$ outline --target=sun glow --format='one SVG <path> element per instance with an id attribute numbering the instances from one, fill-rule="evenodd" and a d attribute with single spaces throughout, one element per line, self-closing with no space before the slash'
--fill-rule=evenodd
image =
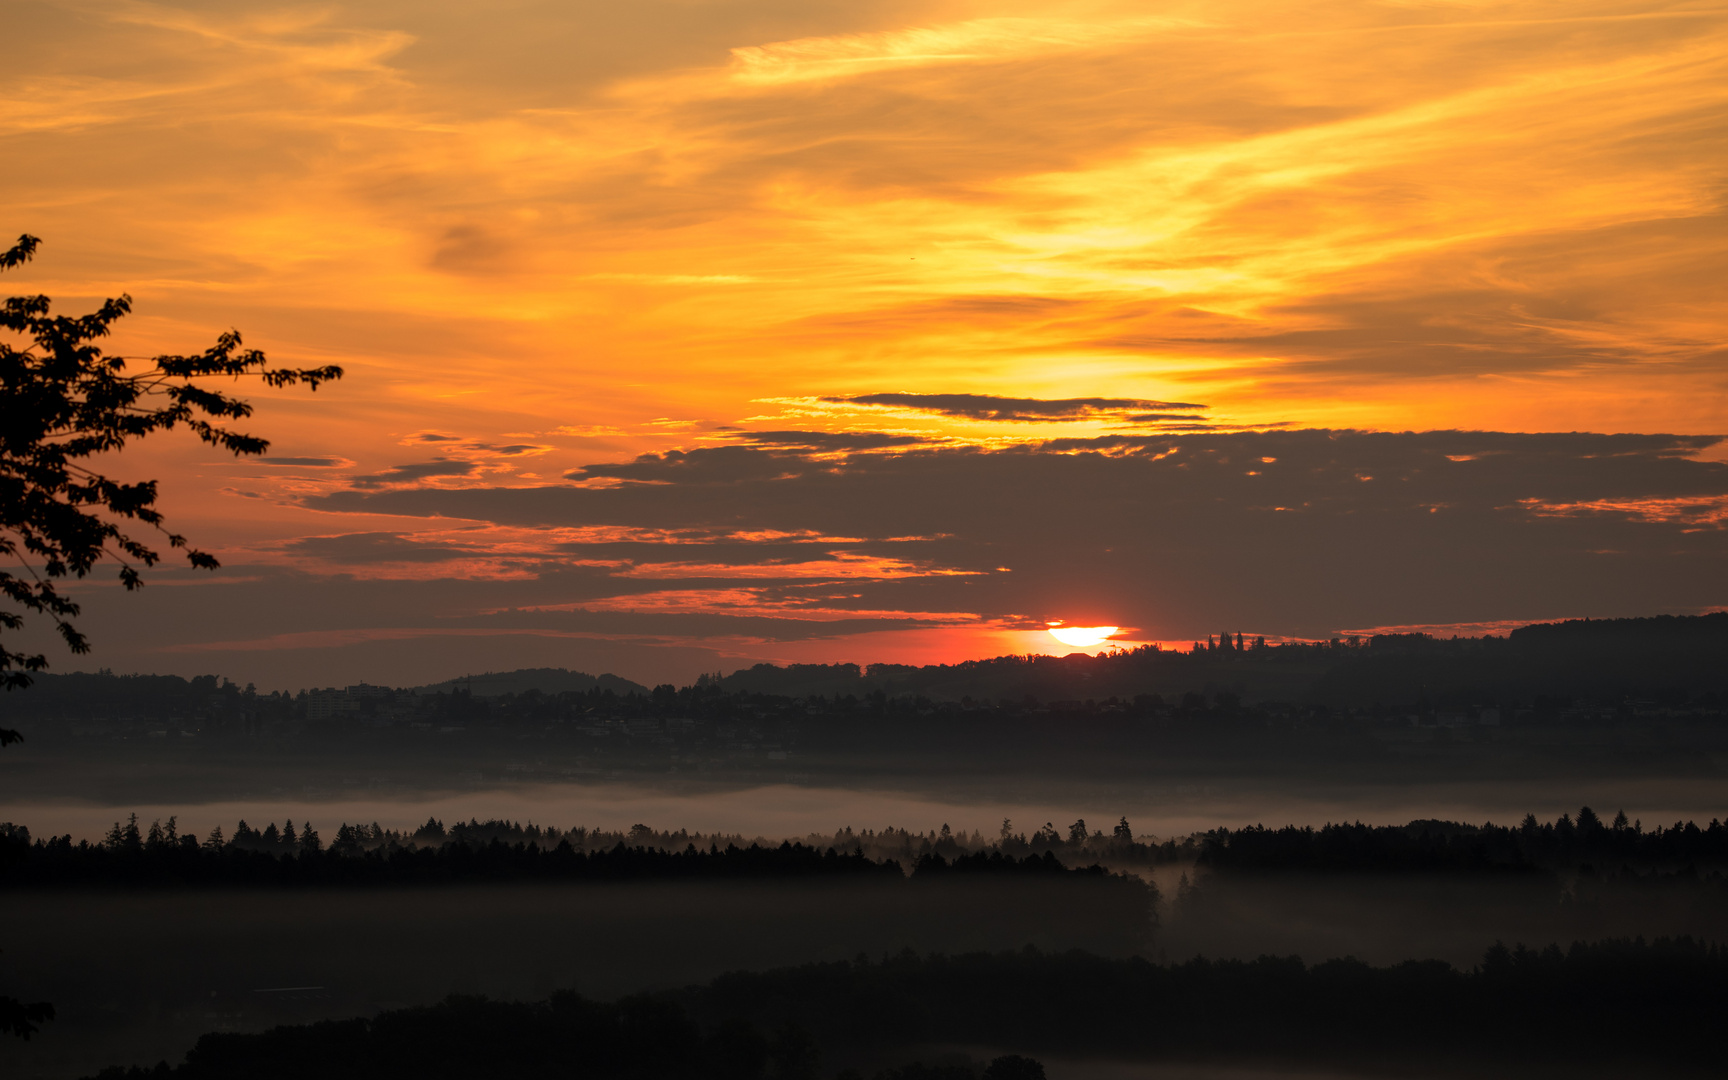
<path id="1" fill-rule="evenodd" d="M 1064 627 L 1050 627 L 1048 632 L 1059 641 L 1067 645 L 1080 648 L 1093 647 L 1105 641 L 1118 632 L 1120 628 L 1115 626 L 1081 627 Z"/>
<path id="2" fill-rule="evenodd" d="M 170 605 L 101 636 L 100 665 L 189 675 L 216 669 L 243 684 L 434 683 L 472 667 L 572 666 L 661 684 L 759 663 L 957 663 L 975 657 L 1180 646 L 1224 611 L 1275 637 L 1422 619 L 1580 616 L 1595 610 L 1561 578 L 1503 611 L 1487 564 L 1470 573 L 1485 597 L 1448 613 L 1390 610 L 1347 574 L 1321 623 L 1264 561 L 1251 574 L 1197 537 L 1184 600 L 1154 567 L 1180 549 L 1162 521 L 1200 512 L 1226 536 L 1346 533 L 1338 514 L 1420 514 L 1435 536 L 1470 538 L 1476 497 L 1610 567 L 1641 567 L 1637 535 L 1707 562 L 1728 525 L 1728 484 L 1714 486 L 1728 443 L 1662 433 L 1721 431 L 1727 271 L 1721 176 L 1728 175 L 1728 7 L 1703 3 L 1429 0 L 993 3 L 710 4 L 519 0 L 501 17 L 461 1 L 257 0 L 237 5 L 50 1 L 0 6 L 34 48 L 29 78 L 0 87 L 0 133 L 45 166 L 5 177 L 7 226 L 46 241 L 36 259 L 0 275 L 0 296 L 50 294 L 67 315 L 127 291 L 138 303 L 112 343 L 124 355 L 180 354 L 230 325 L 282 363 L 341 363 L 348 378 L 317 393 L 257 387 L 255 431 L 277 440 L 268 459 L 228 459 L 188 440 L 145 444 L 136 463 L 174 499 L 173 521 L 231 569 L 217 580 L 127 603 Z M 1547 474 L 1530 433 L 1617 431 L 1658 442 L 1562 440 Z M 1611 446 L 1628 447 L 1649 486 L 1595 472 Z M 1501 431 L 1362 441 L 1301 431 Z M 191 594 L 241 620 L 213 635 Z M 1049 615 L 1120 617 L 1128 628 L 1072 626 Z M 1143 477 L 1158 501 L 1120 497 Z"/>

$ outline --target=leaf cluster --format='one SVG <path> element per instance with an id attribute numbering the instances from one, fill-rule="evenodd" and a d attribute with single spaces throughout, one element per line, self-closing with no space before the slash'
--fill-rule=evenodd
<path id="1" fill-rule="evenodd" d="M 208 380 L 256 377 L 269 387 L 317 386 L 342 377 L 340 367 L 272 368 L 260 350 L 245 348 L 240 334 L 230 329 L 202 353 L 135 358 L 105 354 L 98 344 L 132 308 L 129 295 L 106 300 L 96 312 L 80 316 L 55 315 L 48 296 L 12 296 L 0 304 L 0 327 L 28 340 L 23 349 L 0 340 L 0 557 L 18 568 L 0 571 L 0 595 L 15 608 L 0 610 L 0 631 L 19 631 L 26 611 L 49 615 L 71 652 L 88 653 L 89 643 L 70 621 L 81 609 L 61 588 L 62 579 L 87 577 L 104 558 L 119 562 L 119 582 L 129 591 L 142 586 L 141 570 L 158 564 L 162 554 L 133 533 L 137 525 L 155 530 L 169 548 L 182 550 L 193 568 L 216 569 L 218 560 L 164 527 L 155 480 L 125 482 L 97 470 L 93 462 L 153 433 L 185 427 L 205 443 L 238 455 L 261 455 L 270 443 L 227 425 L 253 415 L 250 403 L 204 384 Z M 47 667 L 46 656 L 0 647 L 0 684 L 10 690 L 30 685 L 30 673 Z M 26 234 L 0 256 L 0 270 L 18 267 L 34 256 L 40 240 Z"/>

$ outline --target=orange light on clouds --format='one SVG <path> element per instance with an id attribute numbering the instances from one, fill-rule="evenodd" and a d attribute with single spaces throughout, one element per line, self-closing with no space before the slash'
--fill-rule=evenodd
<path id="1" fill-rule="evenodd" d="M 1101 644 L 1116 634 L 1120 628 L 1116 626 L 1082 627 L 1063 626 L 1049 628 L 1048 633 L 1062 643 L 1079 648 L 1090 648 Z"/>
<path id="2" fill-rule="evenodd" d="M 811 436 L 800 452 L 844 475 L 846 455 L 1016 446 L 1223 425 L 1423 430 L 1690 432 L 1719 430 L 1728 405 L 1719 344 L 1728 337 L 1722 176 L 1728 173 L 1728 9 L 1657 0 L 1050 2 L 1023 0 L 718 5 L 696 17 L 682 0 L 521 0 L 502 14 L 462 0 L 192 5 L 46 0 L 4 15 L 26 50 L 0 100 L 0 139 L 10 154 L 1 227 L 45 238 L 37 260 L 0 280 L 0 290 L 51 295 L 70 315 L 126 291 L 136 305 L 112 343 L 128 356 L 195 351 L 231 325 L 282 364 L 342 363 L 349 377 L 317 394 L 252 394 L 278 464 L 227 461 L 188 441 L 128 450 L 128 467 L 160 481 L 171 523 L 231 566 L 292 563 L 307 578 L 466 580 L 561 576 L 591 612 L 806 613 L 944 623 L 855 636 L 903 660 L 1101 646 L 1117 627 L 1041 627 L 1076 590 L 941 536 L 874 535 L 866 513 L 804 538 L 796 513 L 689 531 L 653 520 L 387 514 L 315 504 L 325 494 L 532 487 L 639 488 L 587 468 L 669 451 L 749 453 L 751 435 Z M 1525 508 L 1556 523 L 1592 514 L 1715 530 L 1727 519 L 1719 492 L 1586 497 Z M 901 408 L 894 394 L 1118 401 L 1039 420 Z M 843 656 L 846 643 L 744 636 L 750 656 Z M 1198 630 L 1111 608 L 1149 638 Z M 1290 461 L 1256 455 L 1242 474 L 1267 485 Z M 1204 402 L 1162 422 L 1136 415 L 1147 402 Z M 650 558 L 632 545 L 692 544 L 687 559 Z M 1381 613 L 1375 621 L 1468 616 Z"/>
<path id="3" fill-rule="evenodd" d="M 529 1 L 482 25 L 469 4 L 435 0 L 382 14 L 371 4 L 252 3 L 225 10 L 76 4 L 77 17 L 20 28 L 42 43 L 0 129 L 36 166 L 6 179 L 9 218 L 50 241 L 25 278 L 53 295 L 133 292 L 140 312 L 124 330 L 139 346 L 186 349 L 188 337 L 233 324 L 284 357 L 342 360 L 354 374 L 331 398 L 366 394 L 368 413 L 302 408 L 301 442 L 376 462 L 404 428 L 539 432 L 559 463 L 680 443 L 661 417 L 733 424 L 763 398 L 902 389 L 1200 399 L 1238 420 L 1421 428 L 1708 430 L 1724 403 L 1712 352 L 1726 318 L 1710 279 L 1726 144 L 1716 124 L 1728 84 L 1728 14 L 1712 8 L 1526 0 L 1502 5 L 1182 3 L 923 5 L 864 4 L 690 22 L 651 2 L 593 25 L 599 5 Z M 83 167 L 98 145 L 108 168 Z"/>

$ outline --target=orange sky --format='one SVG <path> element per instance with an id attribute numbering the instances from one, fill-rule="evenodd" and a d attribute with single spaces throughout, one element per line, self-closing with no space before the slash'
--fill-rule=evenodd
<path id="1" fill-rule="evenodd" d="M 738 443 L 741 431 L 872 432 L 994 450 L 1038 440 L 1172 432 L 1185 426 L 1710 433 L 1724 430 L 1728 257 L 1728 10 L 1704 4 L 1398 2 L 1254 3 L 535 2 L 195 3 L 12 0 L 0 12 L 0 37 L 15 43 L 0 121 L 6 227 L 45 238 L 41 255 L 0 289 L 46 293 L 71 310 L 124 290 L 137 306 L 115 343 L 126 354 L 193 350 L 232 325 L 281 363 L 342 363 L 348 379 L 319 394 L 264 395 L 255 428 L 302 467 L 227 463 L 187 441 L 141 448 L 126 463 L 160 478 L 176 525 L 223 556 L 233 580 L 290 571 L 313 583 L 538 580 L 583 527 L 644 543 L 805 531 L 810 558 L 637 562 L 569 556 L 639 591 L 550 595 L 553 605 L 599 613 L 785 613 L 852 620 L 843 634 L 774 643 L 753 631 L 664 632 L 665 672 L 757 659 L 936 659 L 1032 648 L 1045 621 L 1121 623 L 1139 641 L 1216 631 L 1202 604 L 1117 599 L 1145 582 L 1075 580 L 979 605 L 911 587 L 906 579 L 1024 574 L 1034 568 L 899 552 L 866 526 L 845 537 L 818 521 L 705 520 L 696 534 L 638 519 L 510 518 L 315 500 L 332 494 L 562 485 L 571 469 Z M 282 633 L 420 635 L 405 602 L 329 627 L 256 624 L 150 651 L 133 625 L 116 623 L 105 644 L 128 666 L 212 668 L 280 646 Z M 1323 633 L 1355 626 L 1595 614 L 1622 601 L 1557 591 L 1535 611 L 1420 603 L 1300 621 L 1221 601 L 1217 612 L 1266 633 Z M 1090 407 L 1048 424 L 831 400 L 886 393 L 1197 403 L 1150 422 L 1139 404 Z M 1656 496 L 1722 505 L 1715 475 L 1688 488 L 1508 494 L 1566 507 Z M 351 558 L 310 541 L 359 534 L 446 545 Z M 526 606 L 503 593 L 450 602 L 439 618 Z M 852 580 L 908 586 L 896 594 L 840 596 Z M 276 669 L 313 682 L 335 653 Z M 405 680 L 421 669 L 374 656 L 381 674 Z M 760 578 L 832 595 L 763 592 Z M 850 453 L 805 448 L 800 468 Z M 582 642 L 629 636 L 595 622 Z M 1694 607 L 1728 600 L 1704 587 Z"/>

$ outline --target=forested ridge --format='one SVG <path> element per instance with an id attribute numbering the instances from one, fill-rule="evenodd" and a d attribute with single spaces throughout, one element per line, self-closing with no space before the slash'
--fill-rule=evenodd
<path id="1" fill-rule="evenodd" d="M 825 1047 L 935 1042 L 1005 1046 L 1036 1053 L 1145 1057 L 1191 1052 L 1320 1057 L 1426 1052 L 1574 1058 L 1621 1054 L 1661 1060 L 1717 1061 L 1720 1050 L 1717 1019 L 1728 1002 L 1728 949 L 1686 938 L 1614 940 L 1539 949 L 1495 944 L 1472 969 L 1460 970 L 1438 960 L 1413 960 L 1378 968 L 1347 957 L 1310 965 L 1295 957 L 1264 956 L 1250 961 L 1196 959 L 1170 964 L 1028 950 L 990 955 L 869 958 L 762 973 L 732 973 L 682 995 L 696 1014 L 712 1022 L 745 1017 L 759 1023 L 794 1022 L 808 1028 Z"/>
<path id="2" fill-rule="evenodd" d="M 1567 813 L 1546 824 L 1529 815 L 1516 826 L 1476 825 L 1424 819 L 1401 826 L 1365 825 L 1359 822 L 1307 827 L 1221 829 L 1203 835 L 1197 862 L 1221 870 L 1283 870 L 1407 872 L 1464 871 L 1514 872 L 1544 869 L 1635 870 L 1720 869 L 1728 867 L 1728 827 L 1715 818 L 1702 828 L 1689 820 L 1647 829 L 1621 812 L 1608 824 L 1587 806 L 1574 819 Z"/>
<path id="3" fill-rule="evenodd" d="M 1156 890 L 1138 877 L 1112 873 L 1098 864 L 1068 868 L 1051 853 L 1018 857 L 995 851 L 946 858 L 936 853 L 923 854 L 909 870 L 893 859 L 873 859 L 858 849 L 819 848 L 800 843 L 687 846 L 680 850 L 618 843 L 609 848 L 581 851 L 564 838 L 551 848 L 523 841 L 448 842 L 436 847 L 394 846 L 369 849 L 341 844 L 323 848 L 315 831 L 307 830 L 297 844 L 265 849 L 234 842 L 200 842 L 192 835 L 139 840 L 135 822 L 109 843 L 73 842 L 65 836 L 31 842 L 16 829 L 0 833 L 0 888 L 85 886 L 130 887 L 243 886 L 274 887 L 408 885 L 527 881 L 597 881 L 866 878 L 919 881 L 977 875 L 1098 879 L 1150 906 Z"/>
<path id="4" fill-rule="evenodd" d="M 342 823 L 327 846 L 317 829 L 290 821 L 256 830 L 242 820 L 230 835 L 217 828 L 202 840 L 178 831 L 176 818 L 141 826 L 135 815 L 95 843 L 64 836 L 33 839 L 26 827 L 0 822 L 0 887 L 54 884 L 400 884 L 444 881 L 776 877 L 966 873 L 1076 873 L 1107 876 L 1108 871 L 1188 863 L 1219 873 L 1261 872 L 1503 874 L 1565 873 L 1718 877 L 1728 872 L 1728 826 L 1718 819 L 1647 827 L 1619 812 L 1607 823 L 1588 806 L 1546 822 L 1528 814 L 1518 825 L 1472 824 L 1424 818 L 1401 826 L 1340 823 L 1311 826 L 1220 828 L 1171 839 L 1136 836 L 1124 817 L 1106 834 L 1078 819 L 1063 831 L 1048 822 L 1029 836 L 1006 821 L 992 839 L 975 832 L 845 829 L 774 842 L 740 835 L 658 831 L 642 824 L 621 832 L 545 827 L 504 820 L 428 823 L 410 831 Z"/>
<path id="5" fill-rule="evenodd" d="M 952 1046 L 1135 1060 L 1182 1058 L 1351 1065 L 1486 1062 L 1710 1066 L 1720 1060 L 1719 1019 L 1728 1004 L 1728 949 L 1682 938 L 1613 940 L 1541 949 L 1495 945 L 1468 971 L 1434 960 L 1375 967 L 1347 958 L 1310 965 L 1294 957 L 1166 964 L 1034 951 L 951 956 L 911 954 L 722 976 L 701 987 L 601 1004 L 564 992 L 536 1004 L 457 996 L 437 1005 L 248 1034 L 206 1034 L 178 1066 L 104 1070 L 100 1080 L 394 1077 L 714 1077 L 736 1080 L 812 1080 L 859 1062 L 907 1061 Z M 879 1080 L 926 1080 L 930 1072 L 914 1068 L 879 1072 Z"/>
<path id="6" fill-rule="evenodd" d="M 491 674 L 412 689 L 371 686 L 266 692 L 219 678 L 73 673 L 40 676 L 31 693 L 0 701 L 0 718 L 47 733 L 73 731 L 81 738 L 180 737 L 243 739 L 293 734 L 327 737 L 362 727 L 401 729 L 401 733 L 655 721 L 655 733 L 687 734 L 686 721 L 701 729 L 795 722 L 812 733 L 862 724 L 868 729 L 986 724 L 1041 724 L 1054 716 L 1126 716 L 1180 727 L 1331 722 L 1459 724 L 1493 714 L 1495 725 L 1586 725 L 1655 718 L 1719 724 L 1728 713 L 1728 611 L 1709 615 L 1573 621 L 1520 627 L 1502 636 L 1436 638 L 1419 632 L 1273 643 L 1224 632 L 1183 651 L 1145 646 L 1093 655 L 1010 655 L 946 665 L 767 664 L 649 690 L 622 679 L 555 670 Z"/>

